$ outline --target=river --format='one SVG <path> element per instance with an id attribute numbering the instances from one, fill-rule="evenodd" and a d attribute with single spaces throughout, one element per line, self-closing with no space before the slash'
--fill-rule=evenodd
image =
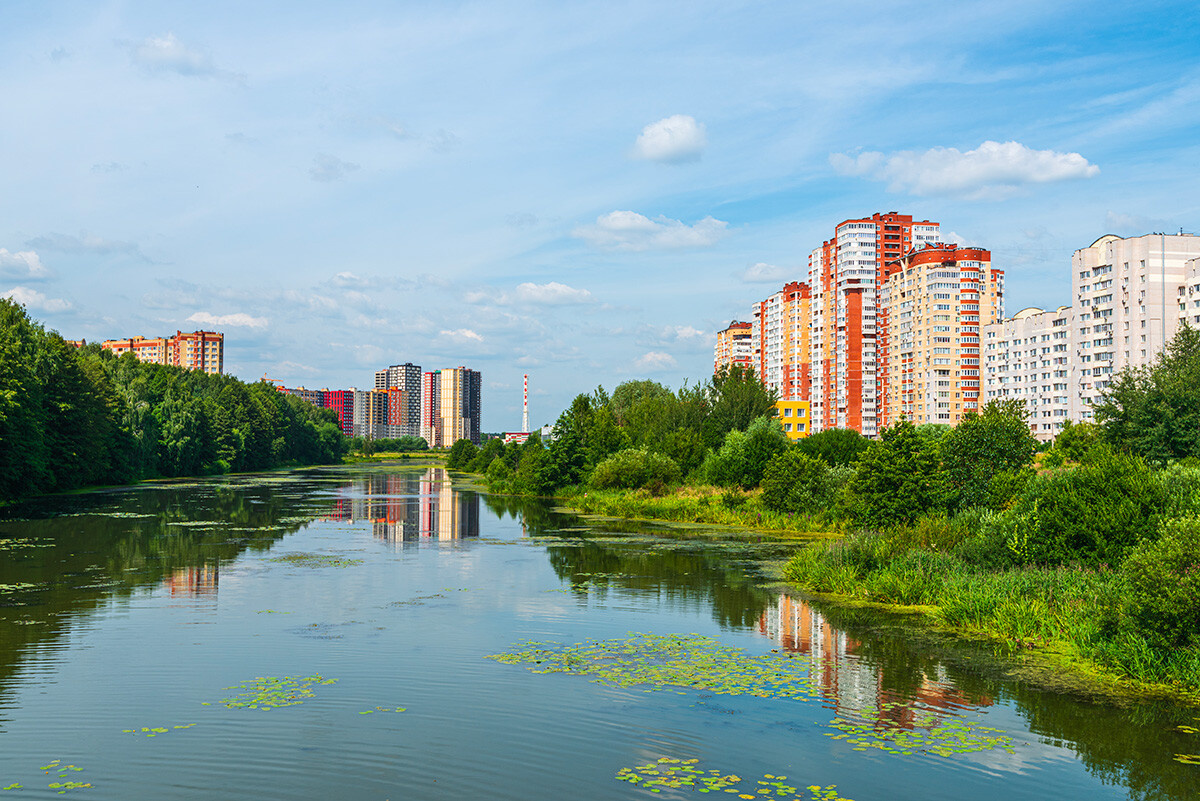
<path id="1" fill-rule="evenodd" d="M 1200 797 L 1200 766 L 1176 761 L 1175 754 L 1200 754 L 1200 736 L 1175 727 L 1200 726 L 1200 711 L 1147 702 L 1123 708 L 1029 687 L 1006 676 L 985 653 L 972 654 L 882 613 L 831 609 L 770 584 L 758 568 L 795 546 L 728 531 L 704 540 L 691 528 L 585 520 L 539 503 L 496 498 L 453 485 L 441 468 L 364 466 L 144 485 L 47 498 L 8 509 L 0 525 L 0 789 L 12 798 L 155 799 L 610 799 L 732 797 L 880 801 L 950 799 L 1191 799 Z"/>

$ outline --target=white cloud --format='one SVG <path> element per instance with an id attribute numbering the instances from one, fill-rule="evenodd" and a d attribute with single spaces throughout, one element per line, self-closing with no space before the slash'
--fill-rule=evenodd
<path id="1" fill-rule="evenodd" d="M 440 330 L 439 336 L 460 342 L 468 342 L 483 343 L 483 337 L 474 330 L 463 328 L 451 330 Z"/>
<path id="2" fill-rule="evenodd" d="M 82 232 L 77 236 L 53 232 L 28 240 L 25 244 L 31 248 L 73 254 L 81 254 L 88 253 L 101 255 L 124 254 L 134 256 L 146 261 L 150 261 L 140 250 L 139 246 L 133 242 L 106 239 Z"/>
<path id="3" fill-rule="evenodd" d="M 188 47 L 172 33 L 168 33 L 162 36 L 152 36 L 129 46 L 131 57 L 134 63 L 151 72 L 171 72 L 188 77 L 220 77 L 238 79 L 243 77 L 217 68 L 210 56 L 198 50 Z"/>
<path id="4" fill-rule="evenodd" d="M 552 281 L 545 284 L 537 284 L 529 282 L 521 283 L 515 291 L 514 296 L 517 301 L 531 304 L 560 305 L 586 303 L 592 301 L 592 296 L 589 290 L 573 288 L 567 285 Z"/>
<path id="5" fill-rule="evenodd" d="M 617 210 L 600 216 L 594 224 L 577 227 L 571 235 L 583 239 L 595 246 L 620 250 L 641 251 L 652 249 L 673 249 L 703 247 L 711 246 L 727 234 L 728 223 L 709 216 L 690 226 L 680 221 L 661 216 L 651 219 L 637 212 Z"/>
<path id="6" fill-rule="evenodd" d="M 1079 154 L 1046 150 L 1035 150 L 1015 141 L 1005 142 L 985 141 L 976 150 L 960 151 L 955 148 L 936 147 L 924 152 L 900 151 L 888 155 L 880 152 L 866 152 L 853 156 L 837 153 L 831 155 L 829 161 L 837 172 L 887 182 L 890 191 L 922 195 L 948 194 L 977 199 L 999 199 L 1012 194 L 1023 185 L 1093 177 L 1099 173 L 1099 168 Z"/>
<path id="7" fill-rule="evenodd" d="M 196 312 L 186 319 L 190 322 L 194 322 L 203 325 L 209 325 L 217 327 L 234 327 L 265 328 L 268 323 L 268 318 L 254 317 L 245 313 L 237 313 L 222 315 L 216 315 L 206 312 Z"/>
<path id="8" fill-rule="evenodd" d="M 330 182 L 341 179 L 349 173 L 359 169 L 359 164 L 347 162 L 327 153 L 319 153 L 314 157 L 313 165 L 308 172 L 312 180 L 320 182 Z"/>
<path id="9" fill-rule="evenodd" d="M 17 286 L 3 293 L 0 297 L 9 298 L 31 310 L 47 312 L 58 312 L 70 309 L 73 305 L 68 301 L 56 298 L 50 298 L 38 291 L 21 286 Z"/>
<path id="10" fill-rule="evenodd" d="M 784 268 L 762 262 L 758 262 L 746 268 L 739 276 L 742 281 L 749 283 L 778 283 L 784 281 L 787 274 Z"/>
<path id="11" fill-rule="evenodd" d="M 1136 234 L 1142 234 L 1157 230 L 1163 230 L 1167 227 L 1164 221 L 1131 214 L 1108 211 L 1105 217 L 1104 230 L 1125 235 Z"/>
<path id="12" fill-rule="evenodd" d="M 26 280 L 42 280 L 50 277 L 50 271 L 41 263 L 39 255 L 34 251 L 23 251 L 11 252 L 4 248 L 0 248 L 0 276 L 7 278 Z"/>
<path id="13" fill-rule="evenodd" d="M 673 115 L 646 126 L 637 138 L 634 148 L 634 157 L 666 163 L 680 163 L 694 161 L 699 159 L 706 145 L 706 135 L 705 126 L 689 115 Z"/>
<path id="14" fill-rule="evenodd" d="M 674 357 L 667 353 L 659 351 L 650 351 L 638 358 L 634 363 L 635 368 L 650 372 L 662 371 L 675 367 L 677 363 Z"/>

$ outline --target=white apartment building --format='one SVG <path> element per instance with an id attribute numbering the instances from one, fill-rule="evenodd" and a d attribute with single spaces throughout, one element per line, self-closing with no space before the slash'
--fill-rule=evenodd
<path id="1" fill-rule="evenodd" d="M 1075 384 L 1075 370 L 1071 340 L 1073 325 L 1073 309 L 1064 305 L 1051 312 L 1032 307 L 1022 310 L 1009 319 L 983 327 L 985 401 L 1017 399 L 1024 402 L 1031 433 L 1042 442 L 1052 440 L 1071 416 L 1070 391 Z"/>
<path id="2" fill-rule="evenodd" d="M 1106 234 L 1088 247 L 1075 251 L 1072 262 L 1072 285 L 1075 315 L 1071 337 L 1073 358 L 1077 368 L 1070 397 L 1070 420 L 1091 421 L 1093 407 L 1115 374 L 1128 367 L 1140 367 L 1152 362 L 1174 335 L 1180 320 L 1180 300 L 1188 298 L 1188 263 L 1200 257 L 1200 237 L 1184 234 L 1148 234 L 1128 239 Z"/>
<path id="3" fill-rule="evenodd" d="M 1187 260 L 1185 267 L 1185 284 L 1178 290 L 1179 313 L 1178 317 L 1180 324 L 1185 323 L 1193 328 L 1200 328 L 1200 258 Z"/>

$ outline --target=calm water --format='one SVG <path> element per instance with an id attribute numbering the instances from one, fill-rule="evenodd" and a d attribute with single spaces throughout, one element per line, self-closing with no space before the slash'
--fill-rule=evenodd
<path id="1" fill-rule="evenodd" d="M 1190 799 L 1200 796 L 1200 767 L 1174 762 L 1175 753 L 1200 753 L 1200 737 L 1173 731 L 1200 711 L 1144 706 L 1125 711 L 1029 689 L 885 616 L 823 609 L 769 587 L 754 568 L 787 552 L 782 544 L 698 541 L 612 524 L 601 526 L 533 504 L 520 504 L 454 489 L 439 468 L 343 469 L 121 489 L 42 501 L 15 510 L 0 525 L 0 787 L 21 783 L 12 798 L 60 797 L 50 782 L 91 783 L 64 795 L 100 799 L 617 799 L 700 797 L 693 788 L 651 792 L 614 779 L 617 771 L 666 757 L 701 760 L 698 766 L 754 781 L 769 773 L 799 787 L 828 784 L 855 801 L 903 799 Z M 628 637 L 632 633 L 702 633 L 755 656 L 779 651 L 807 676 L 818 697 L 798 699 L 721 695 L 699 690 L 616 688 L 568 674 L 541 674 L 484 658 L 527 640 L 564 642 Z M 834 717 L 872 719 L 880 730 L 918 734 L 949 724 L 983 724 L 1011 737 L 1011 747 L 942 756 L 858 749 L 829 726 Z M 235 686 L 258 677 L 317 675 L 338 681 L 314 686 L 303 704 L 268 710 L 224 707 Z M 44 773 L 54 759 L 83 770 Z M 167 728 L 152 739 L 124 729 Z"/>

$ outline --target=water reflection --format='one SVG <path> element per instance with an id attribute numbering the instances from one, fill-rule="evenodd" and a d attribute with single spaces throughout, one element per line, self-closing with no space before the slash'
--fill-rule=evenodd
<path id="1" fill-rule="evenodd" d="M 197 597 L 202 596 L 213 596 L 217 594 L 219 574 L 219 565 L 215 563 L 199 566 L 182 568 L 174 570 L 163 582 L 164 587 L 172 597 L 187 596 Z"/>
<path id="2" fill-rule="evenodd" d="M 480 497 L 474 492 L 454 491 L 447 470 L 431 466 L 422 473 L 400 472 L 372 475 L 357 479 L 339 489 L 333 512 L 325 519 L 351 522 L 370 521 L 375 538 L 392 543 L 418 542 L 423 539 L 449 540 L 480 536 Z"/>
<path id="3" fill-rule="evenodd" d="M 913 728 L 920 719 L 924 725 L 931 725 L 942 717 L 928 714 L 933 709 L 950 715 L 967 709 L 978 710 L 995 704 L 992 696 L 976 694 L 970 697 L 958 688 L 945 663 L 934 663 L 929 671 L 922 673 L 916 686 L 908 686 L 903 693 L 890 689 L 884 679 L 885 671 L 881 665 L 860 655 L 862 643 L 846 632 L 834 626 L 822 613 L 807 601 L 782 593 L 762 611 L 756 630 L 777 644 L 783 652 L 807 656 L 812 684 L 825 697 L 834 702 L 839 714 L 867 717 L 899 727 Z"/>

